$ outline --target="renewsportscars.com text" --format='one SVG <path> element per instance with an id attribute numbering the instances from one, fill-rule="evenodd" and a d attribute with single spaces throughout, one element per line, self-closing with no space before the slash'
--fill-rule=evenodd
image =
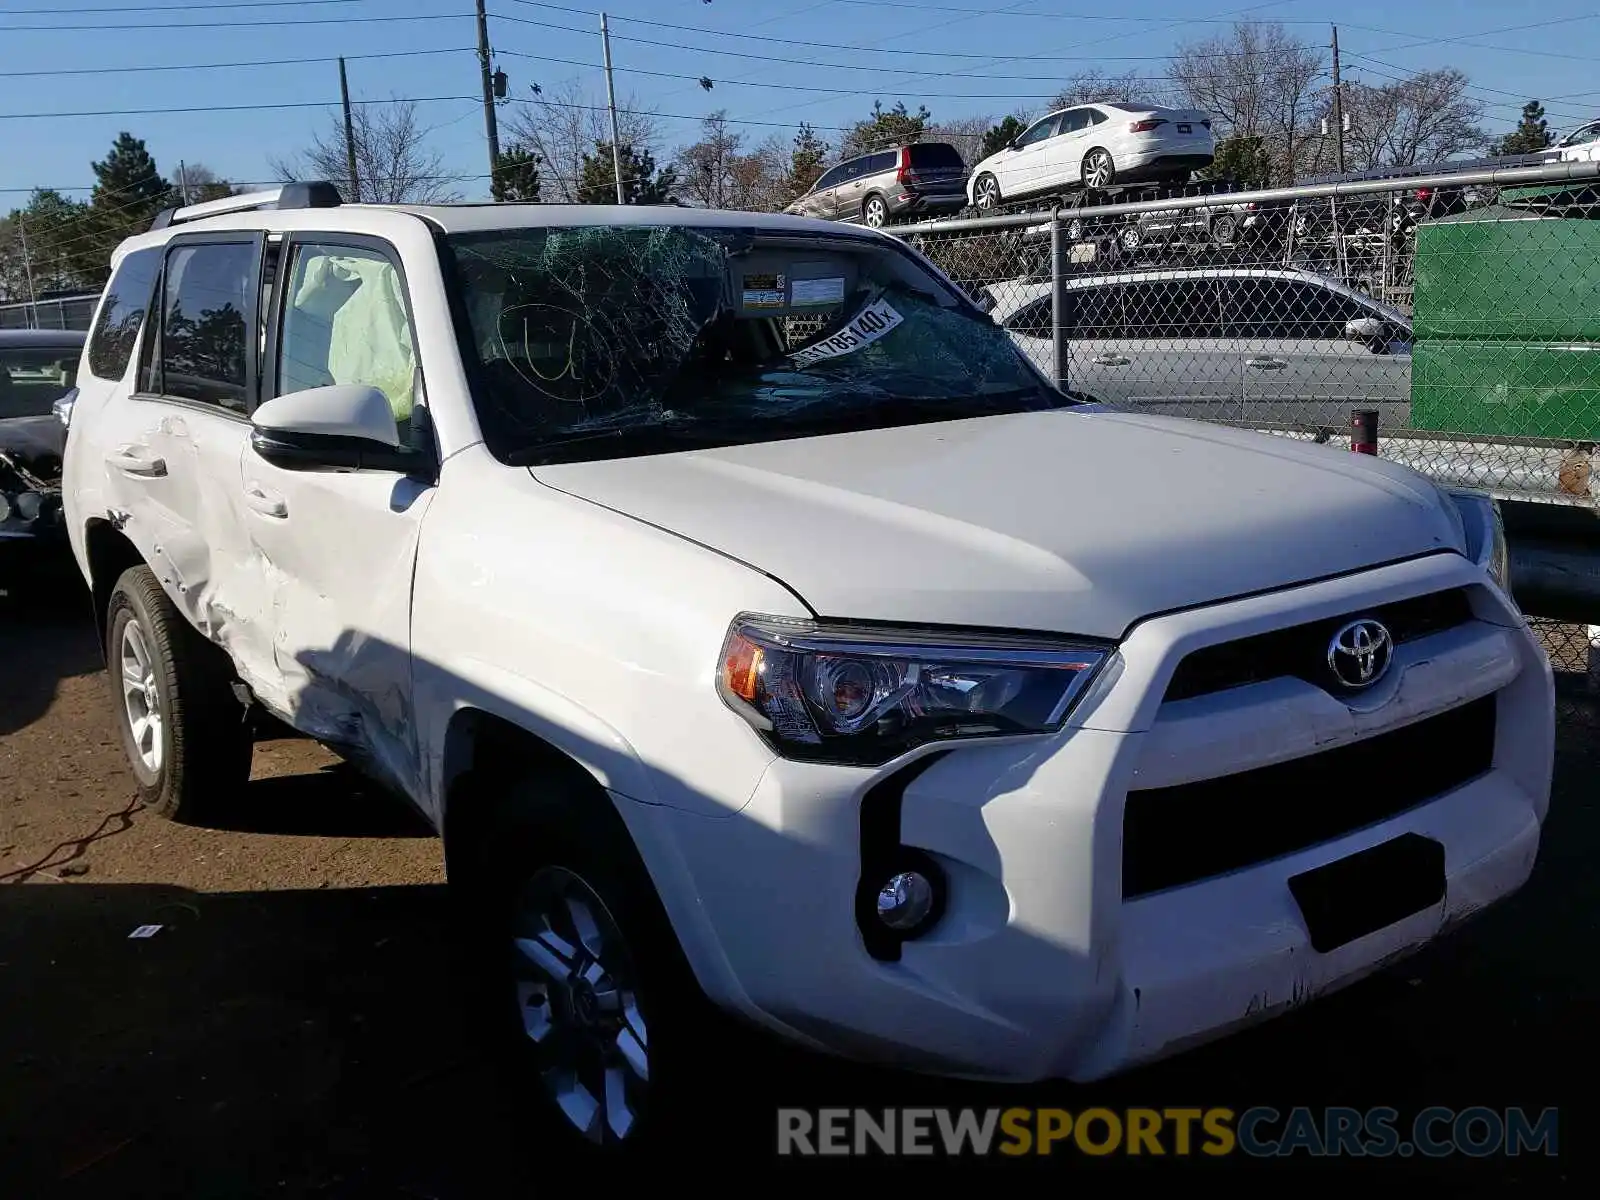
<path id="1" fill-rule="evenodd" d="M 1558 1110 L 1549 1107 L 1535 1114 L 1518 1108 L 1426 1108 L 1407 1119 L 1393 1108 L 1294 1108 L 1285 1112 L 1272 1108 L 1134 1108 L 1122 1110 L 1094 1107 L 1075 1111 L 1054 1108 L 968 1109 L 779 1109 L 776 1152 L 785 1156 L 943 1155 L 948 1157 L 1070 1154 L 1150 1156 L 1353 1157 L 1478 1157 L 1557 1153 Z"/>

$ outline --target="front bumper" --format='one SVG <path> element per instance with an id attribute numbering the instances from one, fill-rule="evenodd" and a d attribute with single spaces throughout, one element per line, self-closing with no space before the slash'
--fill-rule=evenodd
<path id="1" fill-rule="evenodd" d="M 1548 799 L 1554 730 L 1550 667 L 1522 620 L 1465 560 L 1444 554 L 1321 584 L 1147 621 L 1126 640 L 1115 663 L 1060 736 L 955 747 L 903 786 L 900 839 L 934 857 L 949 879 L 949 904 L 942 922 L 889 963 L 868 955 L 856 919 L 864 794 L 894 772 L 774 762 L 742 813 L 713 819 L 620 800 L 699 978 L 715 1000 L 795 1039 L 835 1053 L 942 1074 L 1003 1080 L 1094 1079 L 1226 1033 L 1362 977 L 1521 886 L 1532 869 Z M 1244 868 L 1134 898 L 1123 897 L 1124 808 L 1128 792 L 1211 779 L 1310 754 L 1425 720 L 1484 696 L 1497 712 L 1489 770 L 1388 818 Z M 1193 649 L 1455 587 L 1467 587 L 1475 615 L 1470 623 L 1401 647 L 1381 694 L 1358 711 L 1299 679 L 1276 679 L 1174 704 L 1161 701 L 1177 662 Z M 1448 882 L 1444 901 L 1326 953 L 1317 953 L 1286 882 L 1292 876 L 1410 832 L 1442 842 Z"/>

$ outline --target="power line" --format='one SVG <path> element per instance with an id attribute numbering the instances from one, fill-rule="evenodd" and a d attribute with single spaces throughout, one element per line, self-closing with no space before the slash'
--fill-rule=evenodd
<path id="1" fill-rule="evenodd" d="M 142 29 L 156 30 L 215 29 L 245 30 L 256 28 L 410 22 L 469 19 L 472 14 L 464 12 L 444 14 L 370 15 L 331 18 L 288 18 L 245 22 L 235 21 L 143 23 L 109 23 L 54 25 L 0 25 L 0 32 L 29 32 L 108 31 Z"/>
<path id="2" fill-rule="evenodd" d="M 721 86 L 744 86 L 758 88 L 798 91 L 831 96 L 861 94 L 859 88 L 828 88 L 809 85 L 720 79 L 713 81 Z M 898 98 L 926 100 L 992 100 L 1027 101 L 1036 99 L 1037 95 L 953 93 L 949 92 L 913 93 L 896 89 L 893 94 Z M 498 54 L 520 59 L 584 68 L 599 71 L 601 66 L 587 61 L 501 49 Z M 1059 75 L 1040 76 L 954 74 L 934 73 L 937 77 L 1003 81 L 1031 81 L 1059 84 L 1061 79 Z M 680 80 L 698 81 L 703 77 L 697 74 L 659 71 L 643 68 L 614 66 L 614 72 Z M 1168 81 L 1178 77 L 1171 72 L 1131 77 L 1141 81 Z M 1193 78 L 1195 73 L 1185 73 L 1184 78 Z"/>
<path id="3" fill-rule="evenodd" d="M 968 52 L 919 50 L 842 44 L 747 34 L 631 18 L 626 18 L 631 23 L 704 34 L 715 37 L 730 37 L 788 45 L 853 53 L 886 55 L 900 57 L 911 55 L 926 57 L 994 61 L 994 56 Z M 1110 61 L 1166 61 L 1171 55 L 1115 56 L 1068 56 L 1048 54 L 1011 56 L 1000 61 L 1035 61 L 1096 63 Z M 716 47 L 706 47 L 612 33 L 612 40 L 711 54 L 731 53 Z M 505 14 L 497 14 L 497 20 L 569 33 L 588 32 L 568 26 Z M 1196 55 L 1195 57 L 1230 57 L 1231 51 Z M 1292 49 L 1321 49 L 1315 46 L 1296 46 Z M 532 3 L 534 0 L 515 0 L 519 3 Z"/>
<path id="4" fill-rule="evenodd" d="M 278 9 L 360 3 L 364 0 L 226 0 L 226 2 L 125 6 L 59 7 L 24 9 L 0 9 L 0 16 L 93 14 L 100 13 L 144 13 L 168 11 L 271 8 Z"/>
<path id="5" fill-rule="evenodd" d="M 325 63 L 337 61 L 338 56 L 316 56 L 300 58 L 125 66 L 117 67 L 54 67 L 47 69 L 23 71 L 5 71 L 6 77 L 31 77 L 208 70 Z M 342 56 L 349 61 L 381 59 L 463 53 L 476 53 L 476 47 L 458 47 L 454 48 L 367 53 Z"/>
<path id="6" fill-rule="evenodd" d="M 1266 19 L 1239 21 L 1225 17 L 1194 18 L 1174 15 L 1156 16 L 1107 15 L 1102 13 L 1019 13 L 1014 11 L 917 3 L 898 0 L 837 0 L 837 2 L 861 7 L 903 9 L 925 12 L 944 12 L 968 14 L 987 18 L 995 16 L 1014 16 L 1033 19 L 1058 19 L 1128 23 L 1165 24 L 1295 24 L 1321 26 L 1327 22 L 1319 19 L 1290 19 L 1286 20 Z"/>
<path id="7" fill-rule="evenodd" d="M 233 105 L 206 105 L 135 109 L 101 110 L 80 110 L 61 112 L 0 113 L 0 120 L 36 119 L 78 117 L 128 116 L 210 112 L 265 111 L 274 110 L 334 107 L 327 100 Z M 389 99 L 368 99 L 351 101 L 356 105 L 412 103 L 416 104 L 479 99 L 471 96 L 433 96 L 429 97 L 397 97 Z"/>

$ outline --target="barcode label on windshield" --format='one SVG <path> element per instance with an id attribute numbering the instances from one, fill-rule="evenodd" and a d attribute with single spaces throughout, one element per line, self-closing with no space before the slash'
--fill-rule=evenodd
<path id="1" fill-rule="evenodd" d="M 883 337 L 902 322 L 903 318 L 887 301 L 879 300 L 867 306 L 840 331 L 789 356 L 796 367 L 804 367 L 824 359 L 850 354 Z"/>

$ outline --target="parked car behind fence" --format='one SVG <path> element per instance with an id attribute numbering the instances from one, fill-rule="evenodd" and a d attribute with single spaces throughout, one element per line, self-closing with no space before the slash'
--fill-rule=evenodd
<path id="1" fill-rule="evenodd" d="M 1599 546 L 1590 528 L 1600 495 L 1592 458 L 1600 429 L 1600 222 L 1600 163 L 1574 162 L 1429 172 L 1274 190 L 1108 204 L 918 225 L 899 231 L 991 311 L 1037 363 L 1071 389 L 1137 411 L 1184 415 L 1348 448 L 1353 411 L 1378 412 L 1378 453 L 1422 471 L 1441 484 L 1479 488 L 1498 497 L 1513 534 L 1520 590 L 1535 613 L 1600 626 Z M 1204 235 L 1224 214 L 1241 218 L 1225 244 Z M 1165 229 L 1160 241 L 1124 233 Z M 1586 640 L 1577 646 L 1578 667 L 1590 653 Z"/>

